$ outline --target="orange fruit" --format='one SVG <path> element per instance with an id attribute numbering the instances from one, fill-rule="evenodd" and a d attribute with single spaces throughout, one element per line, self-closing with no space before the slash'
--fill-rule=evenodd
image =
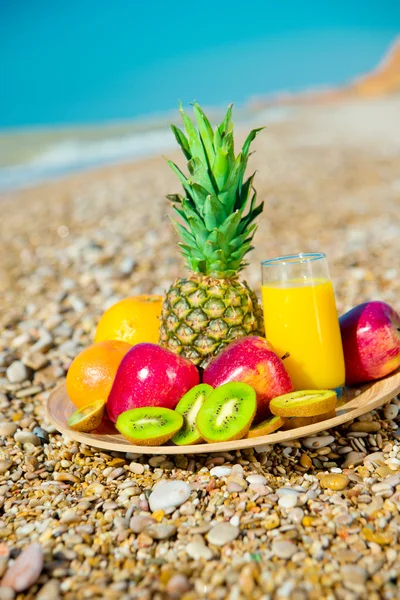
<path id="1" fill-rule="evenodd" d="M 80 408 L 96 400 L 102 399 L 106 401 L 109 395 L 118 368 L 124 355 L 130 350 L 131 345 L 121 341 L 104 341 L 92 345 L 80 352 L 75 358 L 71 364 L 67 374 L 66 381 L 67 392 L 69 397 L 76 407 Z"/>
<path id="2" fill-rule="evenodd" d="M 147 342 L 157 344 L 159 340 L 159 333 L 160 319 L 162 304 L 162 296 L 156 295 L 139 295 L 124 299 L 118 302 L 105 311 L 98 324 L 95 335 L 95 342 L 99 342 L 105 340 L 120 340 L 133 345 L 143 342 Z"/>

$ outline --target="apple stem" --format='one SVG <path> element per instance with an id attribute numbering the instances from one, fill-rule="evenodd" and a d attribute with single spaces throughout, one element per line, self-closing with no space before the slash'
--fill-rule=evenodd
<path id="1" fill-rule="evenodd" d="M 287 352 L 281 357 L 281 360 L 284 360 L 288 358 L 289 356 L 290 358 L 290 354 L 291 353 Z"/>

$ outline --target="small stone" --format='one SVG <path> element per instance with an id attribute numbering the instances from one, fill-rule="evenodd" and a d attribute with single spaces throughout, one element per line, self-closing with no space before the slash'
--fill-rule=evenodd
<path id="1" fill-rule="evenodd" d="M 42 445 L 40 440 L 36 435 L 29 431 L 17 431 L 14 435 L 14 440 L 18 443 L 24 444 L 29 443 L 35 445 L 33 446 L 38 446 Z"/>
<path id="2" fill-rule="evenodd" d="M 300 458 L 300 462 L 301 466 L 307 469 L 310 469 L 312 466 L 312 461 L 310 457 L 306 454 L 303 453 Z"/>
<path id="3" fill-rule="evenodd" d="M 46 431 L 41 427 L 38 426 L 33 429 L 32 433 L 38 437 L 42 444 L 46 444 L 49 443 L 49 435 L 47 431 Z"/>
<path id="4" fill-rule="evenodd" d="M 284 495 L 279 498 L 278 503 L 279 507 L 287 509 L 290 509 L 295 507 L 297 503 L 297 494 L 286 494 L 288 495 Z"/>
<path id="5" fill-rule="evenodd" d="M 145 515 L 137 515 L 132 517 L 131 518 L 129 524 L 130 529 L 137 534 L 142 533 L 147 527 L 156 523 L 155 519 L 149 516 Z"/>
<path id="6" fill-rule="evenodd" d="M 292 522 L 296 524 L 300 524 L 301 523 L 304 516 L 304 511 L 301 507 L 296 507 L 288 513 L 288 517 Z"/>
<path id="7" fill-rule="evenodd" d="M 363 463 L 364 458 L 366 457 L 366 453 L 364 452 L 350 451 L 346 456 L 345 460 L 342 465 L 343 468 L 348 468 L 352 466 L 354 467 L 359 465 Z"/>
<path id="8" fill-rule="evenodd" d="M 248 483 L 253 484 L 259 484 L 263 485 L 267 483 L 267 479 L 262 475 L 258 474 L 250 474 L 246 479 Z"/>
<path id="9" fill-rule="evenodd" d="M 53 344 L 53 339 L 51 334 L 47 331 L 43 331 L 41 336 L 40 337 L 33 345 L 30 349 L 29 352 L 30 354 L 35 353 L 40 351 L 45 352 L 51 348 Z"/>
<path id="10" fill-rule="evenodd" d="M 272 551 L 276 557 L 286 560 L 290 559 L 295 553 L 296 553 L 297 549 L 296 545 L 292 542 L 287 540 L 278 539 L 274 539 L 272 543 Z"/>
<path id="11" fill-rule="evenodd" d="M 227 484 L 227 491 L 230 493 L 236 492 L 238 493 L 242 492 L 246 489 L 247 485 L 246 481 L 238 477 L 233 478 L 233 477 L 228 479 Z"/>
<path id="12" fill-rule="evenodd" d="M 219 523 L 210 530 L 207 535 L 207 539 L 209 543 L 218 546 L 223 546 L 226 544 L 231 542 L 237 538 L 240 532 L 238 527 L 234 527 L 229 523 Z"/>
<path id="13" fill-rule="evenodd" d="M 5 460 L 0 460 L 0 475 L 2 475 L 11 469 L 13 463 L 11 460 L 3 459 Z"/>
<path id="14" fill-rule="evenodd" d="M 15 361 L 7 368 L 6 373 L 7 378 L 10 383 L 20 383 L 28 379 L 29 373 L 28 375 L 28 370 L 24 364 L 20 361 Z"/>
<path id="15" fill-rule="evenodd" d="M 129 466 L 129 470 L 133 473 L 137 475 L 140 475 L 144 473 L 144 466 L 141 464 L 136 462 L 132 462 Z"/>
<path id="16" fill-rule="evenodd" d="M 169 538 L 176 534 L 177 529 L 175 525 L 167 524 L 158 523 L 147 526 L 144 532 L 152 538 L 152 539 L 161 540 Z"/>
<path id="17" fill-rule="evenodd" d="M 166 586 L 167 592 L 171 598 L 180 599 L 190 588 L 190 584 L 187 577 L 182 574 L 176 574 L 171 577 Z"/>
<path id="18" fill-rule="evenodd" d="M 389 404 L 387 405 L 386 405 L 383 412 L 384 414 L 385 419 L 390 420 L 394 420 L 398 415 L 399 411 L 399 407 L 394 404 Z"/>
<path id="19" fill-rule="evenodd" d="M 59 600 L 60 596 L 60 585 L 59 581 L 55 579 L 51 579 L 45 583 L 36 596 L 36 600 Z"/>
<path id="20" fill-rule="evenodd" d="M 380 431 L 381 427 L 380 423 L 376 421 L 356 421 L 349 426 L 349 431 L 354 432 L 375 433 Z"/>
<path id="21" fill-rule="evenodd" d="M 373 542 L 379 545 L 389 545 L 393 542 L 393 538 L 390 534 L 386 533 L 374 532 L 368 527 L 364 527 L 361 532 L 363 537 L 366 541 Z"/>
<path id="22" fill-rule="evenodd" d="M 162 510 L 174 508 L 179 506 L 188 500 L 191 490 L 189 484 L 183 481 L 176 480 L 159 484 L 154 488 L 149 497 L 149 503 L 151 511 Z"/>
<path id="23" fill-rule="evenodd" d="M 76 523 L 81 521 L 82 517 L 82 515 L 76 512 L 72 509 L 68 509 L 61 515 L 60 520 L 61 523 L 70 524 Z"/>
<path id="24" fill-rule="evenodd" d="M 367 571 L 363 567 L 356 565 L 350 564 L 346 564 L 341 567 L 341 573 L 343 584 L 348 589 L 356 591 L 362 589 L 362 591 L 366 591 L 364 587 L 368 576 Z"/>
<path id="25" fill-rule="evenodd" d="M 187 553 L 192 559 L 196 560 L 203 559 L 207 561 L 213 557 L 213 553 L 209 547 L 202 542 L 197 541 L 193 541 L 186 545 L 185 549 Z"/>
<path id="26" fill-rule="evenodd" d="M 272 514 L 268 515 L 262 523 L 266 530 L 272 530 L 280 526 L 280 521 L 279 516 L 275 513 L 270 513 Z"/>
<path id="27" fill-rule="evenodd" d="M 139 550 L 140 549 L 150 547 L 153 543 L 153 539 L 145 533 L 143 532 L 138 535 L 137 542 Z"/>
<path id="28" fill-rule="evenodd" d="M 217 478 L 221 477 L 228 476 L 230 475 L 232 471 L 232 467 L 222 466 L 216 466 L 210 469 L 210 475 Z"/>
<path id="29" fill-rule="evenodd" d="M 0 590 L 0 600 L 14 600 L 16 594 L 13 588 L 6 586 L 8 587 L 1 585 Z"/>
<path id="30" fill-rule="evenodd" d="M 38 371 L 48 364 L 48 359 L 45 355 L 40 352 L 33 352 L 35 353 L 30 353 L 24 356 L 22 360 L 25 365 L 30 368 L 34 371 Z"/>
<path id="31" fill-rule="evenodd" d="M 313 437 L 308 437 L 301 440 L 302 444 L 307 448 L 312 449 L 320 448 L 328 446 L 334 442 L 335 438 L 333 436 L 327 435 L 329 436 Z"/>
<path id="32" fill-rule="evenodd" d="M 24 549 L 11 566 L 7 570 L 0 585 L 13 588 L 17 593 L 27 589 L 36 582 L 40 575 L 43 567 L 43 552 L 40 543 L 32 543 Z"/>
<path id="33" fill-rule="evenodd" d="M 320 480 L 320 484 L 322 488 L 328 488 L 332 490 L 339 491 L 345 489 L 348 485 L 350 481 L 346 475 L 333 473 L 333 474 L 324 475 Z"/>
<path id="34" fill-rule="evenodd" d="M 0 422 L 0 436 L 3 437 L 13 436 L 17 429 L 17 425 L 15 423 L 9 422 Z"/>

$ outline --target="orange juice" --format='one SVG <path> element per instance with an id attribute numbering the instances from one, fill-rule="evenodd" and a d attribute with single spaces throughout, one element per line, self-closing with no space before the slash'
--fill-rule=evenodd
<path id="1" fill-rule="evenodd" d="M 345 380 L 345 371 L 342 344 L 333 287 L 329 279 L 298 279 L 281 282 L 269 282 L 263 285 L 262 291 L 266 337 L 280 357 L 289 354 L 284 360 L 285 366 L 297 390 L 306 389 L 327 389 L 341 387 Z"/>

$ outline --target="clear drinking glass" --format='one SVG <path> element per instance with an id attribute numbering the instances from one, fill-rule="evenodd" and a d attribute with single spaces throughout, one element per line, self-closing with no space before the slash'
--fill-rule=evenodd
<path id="1" fill-rule="evenodd" d="M 321 253 L 296 254 L 262 261 L 262 295 L 266 337 L 280 356 L 285 358 L 284 363 L 296 390 L 315 389 L 331 389 L 340 388 L 344 385 L 345 377 L 344 358 L 334 291 L 325 254 Z"/>

